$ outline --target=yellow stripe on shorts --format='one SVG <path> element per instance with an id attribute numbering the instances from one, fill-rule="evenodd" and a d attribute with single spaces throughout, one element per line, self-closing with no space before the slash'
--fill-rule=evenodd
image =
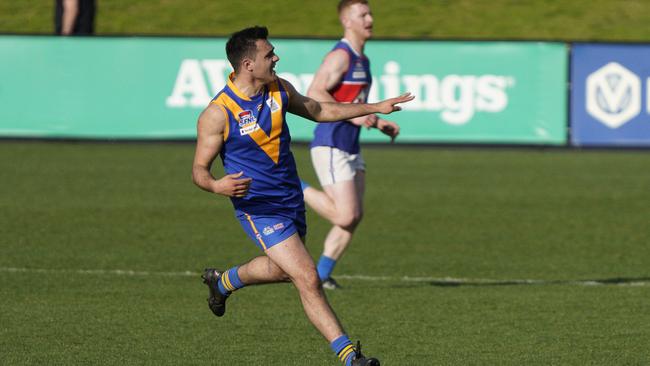
<path id="1" fill-rule="evenodd" d="M 250 215 L 246 214 L 245 214 L 247 219 L 251 225 L 252 228 L 255 234 L 257 239 L 258 239 L 264 250 L 267 250 L 267 246 L 266 245 L 262 239 L 261 235 L 256 228 L 254 223 L 251 218 Z"/>

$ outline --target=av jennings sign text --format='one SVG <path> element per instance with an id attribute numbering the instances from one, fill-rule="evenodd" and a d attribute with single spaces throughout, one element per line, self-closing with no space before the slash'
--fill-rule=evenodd
<path id="1" fill-rule="evenodd" d="M 196 120 L 200 111 L 225 84 L 231 69 L 224 52 L 225 39 L 127 38 L 69 38 L 0 36 L 0 49 L 5 67 L 0 68 L 1 90 L 12 90 L 0 99 L 0 136 L 18 136 L 102 138 L 194 138 Z M 563 44 L 514 42 L 438 42 L 370 41 L 365 50 L 370 59 L 374 82 L 369 97 L 370 102 L 395 96 L 409 90 L 417 98 L 404 106 L 404 111 L 387 117 L 401 124 L 400 142 L 565 144 L 566 114 L 566 48 Z M 300 92 L 305 93 L 322 59 L 334 44 L 335 40 L 279 40 L 272 40 L 281 59 L 277 68 L 280 76 L 292 83 Z M 312 137 L 314 123 L 291 115 L 289 122 L 294 140 L 309 141 Z M 388 141 L 385 136 L 373 130 L 362 133 L 363 141 Z M 39 109 L 31 107 L 37 91 L 46 91 L 47 98 L 39 98 Z"/>

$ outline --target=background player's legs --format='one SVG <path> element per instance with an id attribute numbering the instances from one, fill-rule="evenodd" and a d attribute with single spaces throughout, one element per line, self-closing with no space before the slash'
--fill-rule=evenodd
<path id="1" fill-rule="evenodd" d="M 325 218 L 333 224 L 324 241 L 324 249 L 318 264 L 318 272 L 321 280 L 329 279 L 336 263 L 352 240 L 353 233 L 362 218 L 363 210 L 363 198 L 365 190 L 365 171 L 357 170 L 353 180 L 344 181 L 324 186 L 324 191 L 320 191 L 312 187 L 307 187 L 303 192 L 307 203 L 320 215 Z"/>
<path id="2" fill-rule="evenodd" d="M 365 172 L 361 170 L 357 170 L 353 181 L 346 181 L 337 183 L 323 187 L 326 195 L 331 198 L 336 210 L 335 220 L 330 220 L 334 226 L 328 233 L 324 242 L 324 246 L 323 255 L 333 259 L 338 260 L 347 247 L 351 240 L 354 231 L 362 219 L 363 211 L 363 199 L 365 188 Z"/>
<path id="3" fill-rule="evenodd" d="M 365 172 L 357 169 L 354 180 L 343 181 L 324 186 L 322 191 L 310 186 L 306 187 L 303 192 L 306 203 L 321 216 L 335 225 L 353 232 L 360 221 L 363 213 L 363 197 L 365 189 Z"/>
<path id="4" fill-rule="evenodd" d="M 307 317 L 323 336 L 330 343 L 345 334 L 339 321 L 330 306 L 321 287 L 314 262 L 297 233 L 266 251 L 267 256 L 291 279 L 298 291 Z"/>

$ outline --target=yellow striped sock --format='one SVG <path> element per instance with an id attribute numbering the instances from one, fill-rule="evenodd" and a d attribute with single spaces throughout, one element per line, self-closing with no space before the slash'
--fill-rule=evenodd
<path id="1" fill-rule="evenodd" d="M 346 363 L 348 358 L 349 357 L 353 354 L 354 350 L 352 344 L 349 344 L 338 353 L 338 356 L 340 360 L 344 363 Z"/>
<path id="2" fill-rule="evenodd" d="M 229 275 L 228 271 L 227 271 L 223 273 L 221 277 L 221 281 L 224 287 L 230 292 L 234 291 L 234 288 L 231 283 L 229 279 Z"/>

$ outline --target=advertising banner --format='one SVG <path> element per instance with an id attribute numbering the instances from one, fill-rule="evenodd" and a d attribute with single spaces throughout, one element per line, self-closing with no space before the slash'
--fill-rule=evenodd
<path id="1" fill-rule="evenodd" d="M 572 144 L 580 146 L 650 146 L 650 45 L 598 44 L 578 44 L 573 47 L 572 53 L 571 132 Z"/>
<path id="2" fill-rule="evenodd" d="M 194 138 L 197 115 L 224 85 L 231 68 L 225 56 L 225 39 L 198 38 L 84 38 L 3 36 L 0 41 L 0 136 L 98 138 L 174 139 Z M 368 100 L 375 101 L 411 91 L 417 98 L 404 106 L 404 111 L 385 117 L 400 123 L 401 133 L 396 142 L 544 144 L 566 144 L 566 107 L 567 47 L 560 43 L 385 41 L 370 40 L 365 51 L 371 61 L 373 82 Z M 293 84 L 299 92 L 305 93 L 321 61 L 336 40 L 271 39 L 280 60 L 276 68 L 279 75 Z M 294 141 L 310 141 L 315 123 L 294 116 L 288 118 Z M 362 141 L 385 141 L 389 139 L 374 130 L 363 131 Z"/>

